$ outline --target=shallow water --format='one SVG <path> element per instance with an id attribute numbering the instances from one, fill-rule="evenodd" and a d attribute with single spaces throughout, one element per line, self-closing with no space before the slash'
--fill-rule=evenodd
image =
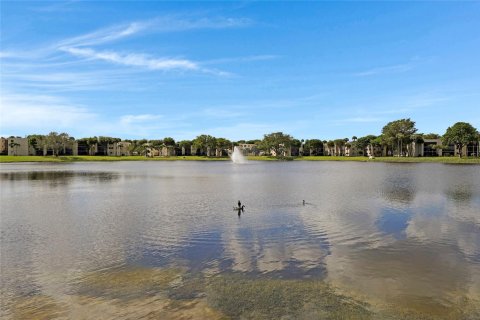
<path id="1" fill-rule="evenodd" d="M 46 164 L 2 164 L 0 168 L 1 214 L 1 316 L 5 318 L 141 318 L 278 318 L 346 318 L 373 319 L 385 317 L 402 319 L 421 318 L 474 319 L 480 316 L 480 167 L 475 165 L 361 163 L 351 162 L 252 162 L 242 165 L 225 162 L 183 162 L 179 161 Z M 233 209 L 239 199 L 246 207 L 241 216 Z"/>

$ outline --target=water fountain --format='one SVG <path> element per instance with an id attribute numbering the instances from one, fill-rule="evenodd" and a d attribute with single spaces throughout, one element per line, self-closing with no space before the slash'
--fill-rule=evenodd
<path id="1" fill-rule="evenodd" d="M 241 147 L 235 146 L 234 149 L 233 153 L 231 154 L 231 158 L 234 164 L 235 163 L 242 164 L 247 163 L 247 159 L 244 157 L 240 148 Z"/>

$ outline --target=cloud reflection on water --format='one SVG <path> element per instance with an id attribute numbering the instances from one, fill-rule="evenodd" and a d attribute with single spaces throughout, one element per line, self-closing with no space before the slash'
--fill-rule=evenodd
<path id="1" fill-rule="evenodd" d="M 135 266 L 156 267 L 174 265 L 205 273 L 240 272 L 255 276 L 290 277 L 294 278 L 315 277 L 326 280 L 342 290 L 375 301 L 383 301 L 428 310 L 450 303 L 464 296 L 480 301 L 480 174 L 475 167 L 463 166 L 339 163 L 256 163 L 246 166 L 231 166 L 227 163 L 121 163 L 117 164 L 79 164 L 69 167 L 61 166 L 62 174 L 35 174 L 35 179 L 28 173 L 14 174 L 3 167 L 0 177 L 2 188 L 2 280 L 2 289 L 10 295 L 27 295 L 31 292 L 40 292 L 59 298 L 71 289 L 79 273 L 93 270 Z M 240 199 L 247 207 L 240 219 L 231 207 Z M 51 179 L 62 182 L 62 188 L 49 186 Z M 61 167 L 48 166 L 50 171 Z M 308 205 L 301 205 L 304 198 Z"/>

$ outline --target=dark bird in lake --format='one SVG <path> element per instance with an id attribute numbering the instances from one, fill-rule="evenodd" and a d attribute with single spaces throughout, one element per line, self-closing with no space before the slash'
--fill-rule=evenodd
<path id="1" fill-rule="evenodd" d="M 246 205 L 240 205 L 242 206 L 234 207 L 233 210 L 238 210 L 239 212 L 242 211 L 243 213 L 245 206 Z"/>

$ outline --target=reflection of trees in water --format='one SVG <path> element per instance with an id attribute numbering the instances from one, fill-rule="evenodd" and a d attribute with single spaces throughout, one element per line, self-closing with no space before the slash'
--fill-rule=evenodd
<path id="1" fill-rule="evenodd" d="M 412 176 L 412 174 L 407 172 L 399 175 L 397 172 L 387 175 L 383 183 L 382 190 L 382 194 L 384 198 L 390 201 L 405 203 L 410 203 L 414 200 L 416 191 L 415 188 L 415 182 Z"/>
<path id="2" fill-rule="evenodd" d="M 448 166 L 443 174 L 444 174 L 443 185 L 443 192 L 447 199 L 457 204 L 466 204 L 472 201 L 480 201 L 480 171 L 474 166 Z"/>
<path id="3" fill-rule="evenodd" d="M 393 201 L 404 202 L 409 203 L 413 201 L 415 195 L 415 191 L 411 188 L 401 186 L 397 186 L 393 185 L 388 187 L 384 189 L 384 195 L 387 200 Z"/>
<path id="4" fill-rule="evenodd" d="M 84 172 L 62 171 L 33 171 L 29 172 L 9 172 L 0 174 L 0 180 L 21 181 L 42 181 L 49 182 L 50 185 L 65 185 L 71 182 L 75 179 L 85 180 L 95 182 L 106 182 L 118 179 L 120 177 L 114 173 L 106 172 Z"/>
<path id="5" fill-rule="evenodd" d="M 454 201 L 458 203 L 467 203 L 471 200 L 473 196 L 473 192 L 472 187 L 469 183 L 465 185 L 458 185 L 450 186 L 450 187 L 446 189 L 445 193 L 448 199 Z"/>

